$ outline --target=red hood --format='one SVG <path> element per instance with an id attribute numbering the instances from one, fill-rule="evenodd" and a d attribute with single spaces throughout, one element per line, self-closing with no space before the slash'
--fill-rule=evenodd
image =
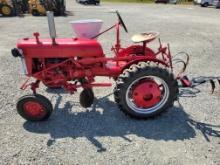
<path id="1" fill-rule="evenodd" d="M 56 45 L 52 44 L 52 40 L 50 39 L 39 39 L 39 43 L 36 42 L 36 39 L 32 38 L 23 38 L 25 39 L 20 39 L 17 44 L 17 48 L 22 49 L 24 53 L 25 56 L 29 56 L 38 58 L 41 57 L 70 57 L 75 56 L 82 57 L 87 56 L 85 57 L 103 56 L 103 51 L 101 46 L 96 40 L 90 39 L 67 38 L 57 38 L 56 41 Z"/>

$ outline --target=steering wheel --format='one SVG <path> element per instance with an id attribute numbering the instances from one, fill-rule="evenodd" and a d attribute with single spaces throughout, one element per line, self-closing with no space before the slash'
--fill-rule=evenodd
<path id="1" fill-rule="evenodd" d="M 122 18 L 117 10 L 116 9 L 116 13 L 118 17 L 120 23 L 124 29 L 127 34 L 128 32 L 127 28 Z"/>

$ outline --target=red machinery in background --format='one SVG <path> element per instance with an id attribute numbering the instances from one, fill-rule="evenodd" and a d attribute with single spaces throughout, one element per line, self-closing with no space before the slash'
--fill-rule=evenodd
<path id="1" fill-rule="evenodd" d="M 39 87 L 40 82 L 49 87 L 61 87 L 68 91 L 72 94 L 80 87 L 84 89 L 80 95 L 80 102 L 83 107 L 89 107 L 93 103 L 94 95 L 92 87 L 102 87 L 111 86 L 111 83 L 95 83 L 95 76 L 103 76 L 113 78 L 116 83 L 114 90 L 114 95 L 115 101 L 118 105 L 119 109 L 130 116 L 136 118 L 148 118 L 159 114 L 172 106 L 178 95 L 178 83 L 172 72 L 172 60 L 169 45 L 165 46 L 159 45 L 158 52 L 155 52 L 146 45 L 158 37 L 158 33 L 153 32 L 137 34 L 132 37 L 134 44 L 127 47 L 121 47 L 120 40 L 120 27 L 122 26 L 127 33 L 127 29 L 119 13 L 117 11 L 118 22 L 108 29 L 97 35 L 91 38 L 56 38 L 55 27 L 52 13 L 48 13 L 48 19 L 51 38 L 47 39 L 39 38 L 39 33 L 34 33 L 34 38 L 25 38 L 18 41 L 17 48 L 12 49 L 13 56 L 21 58 L 25 73 L 28 77 L 27 81 L 22 85 L 21 89 L 26 89 L 29 85 L 34 94 L 21 97 L 17 103 L 17 110 L 20 115 L 26 119 L 32 121 L 39 121 L 47 119 L 53 111 L 53 107 L 50 101 L 45 97 L 37 93 L 36 89 Z M 96 39 L 100 35 L 114 28 L 116 29 L 116 43 L 112 50 L 115 57 L 106 57 L 100 44 Z M 35 82 L 29 83 L 29 77 L 36 78 Z"/>

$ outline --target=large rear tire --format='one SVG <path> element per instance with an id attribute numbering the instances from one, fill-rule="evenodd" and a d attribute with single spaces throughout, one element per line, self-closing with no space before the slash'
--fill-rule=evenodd
<path id="1" fill-rule="evenodd" d="M 118 105 L 119 109 L 127 115 L 134 118 L 143 119 L 156 116 L 160 114 L 172 106 L 174 102 L 177 98 L 178 92 L 178 85 L 172 73 L 168 71 L 165 67 L 160 67 L 154 63 L 150 63 L 140 62 L 140 63 L 133 65 L 128 69 L 124 70 L 124 71 L 118 78 L 116 82 L 116 86 L 114 90 L 114 96 L 115 100 Z"/>
<path id="2" fill-rule="evenodd" d="M 34 9 L 35 10 L 31 10 L 33 11 L 31 12 L 33 16 L 40 16 L 41 15 L 39 11 Z"/>
<path id="3" fill-rule="evenodd" d="M 25 119 L 29 121 L 40 121 L 47 120 L 50 116 L 52 114 L 53 108 L 51 102 L 45 97 L 41 95 L 37 94 L 35 95 L 26 95 L 20 98 L 17 103 L 17 111 L 20 115 L 21 116 Z"/>
<path id="4" fill-rule="evenodd" d="M 2 5 L 0 11 L 1 11 L 3 16 L 12 16 L 13 14 L 13 10 L 11 6 L 7 5 Z"/>

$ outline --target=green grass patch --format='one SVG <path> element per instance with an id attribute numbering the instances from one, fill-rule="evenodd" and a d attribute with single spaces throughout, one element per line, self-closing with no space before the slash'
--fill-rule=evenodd
<path id="1" fill-rule="evenodd" d="M 136 3 L 154 3 L 154 0 L 103 0 L 101 1 L 108 2 L 123 2 L 121 3 L 125 2 Z"/>
<path id="2" fill-rule="evenodd" d="M 126 3 L 128 2 L 129 3 L 154 3 L 154 0 L 103 0 L 101 1 L 108 2 L 113 2 L 118 3 L 116 2 L 124 3 L 122 2 Z M 177 4 L 182 5 L 192 5 L 193 4 L 192 0 L 178 0 Z"/>

